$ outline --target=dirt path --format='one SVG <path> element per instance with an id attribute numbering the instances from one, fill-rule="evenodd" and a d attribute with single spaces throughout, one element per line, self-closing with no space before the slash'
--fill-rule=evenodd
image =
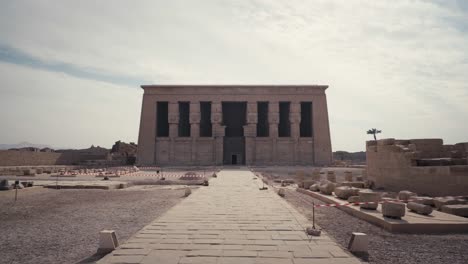
<path id="1" fill-rule="evenodd" d="M 341 210 L 332 207 L 316 208 L 316 223 L 322 228 L 340 244 L 346 248 L 352 232 L 363 232 L 369 235 L 370 240 L 369 247 L 369 263 L 387 263 L 391 264 L 400 263 L 428 263 L 432 264 L 445 263 L 467 263 L 468 255 L 468 234 L 425 235 L 392 234 L 373 225 L 349 215 Z M 298 211 L 302 213 L 310 219 L 312 219 L 312 201 L 319 205 L 324 203 L 307 195 L 305 195 L 289 189 L 286 193 L 285 199 L 293 205 Z"/>
<path id="2" fill-rule="evenodd" d="M 182 199 L 184 191 L 182 189 L 176 190 L 164 189 L 160 186 L 148 188 L 137 187 L 121 190 L 54 190 L 42 188 L 33 188 L 29 190 L 20 190 L 18 202 L 14 203 L 14 191 L 0 193 L 0 223 L 2 239 L 0 241 L 1 254 L 0 263 L 73 263 L 91 256 L 96 252 L 98 245 L 98 232 L 104 229 L 115 229 L 121 242 L 126 240 L 133 234 L 162 214 Z"/>

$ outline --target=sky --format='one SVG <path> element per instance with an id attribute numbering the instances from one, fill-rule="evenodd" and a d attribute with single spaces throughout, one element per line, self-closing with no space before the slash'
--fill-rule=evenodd
<path id="1" fill-rule="evenodd" d="M 137 142 L 142 98 L 141 84 L 327 84 L 327 97 L 333 150 L 361 151 L 365 149 L 365 141 L 373 138 L 365 133 L 370 128 L 380 128 L 382 138 L 443 138 L 446 145 L 468 141 L 468 1 L 460 0 L 276 0 L 202 0 L 94 1 L 0 0 L 0 144 L 15 143 L 25 141 L 57 147 L 85 148 L 93 144 L 110 148 L 114 141 Z"/>

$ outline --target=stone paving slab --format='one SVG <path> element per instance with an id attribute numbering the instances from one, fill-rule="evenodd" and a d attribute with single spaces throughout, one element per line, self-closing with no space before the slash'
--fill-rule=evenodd
<path id="1" fill-rule="evenodd" d="M 308 237 L 303 230 L 311 224 L 290 205 L 271 190 L 260 191 L 261 182 L 250 170 L 222 170 L 215 179 L 210 180 L 210 186 L 199 189 L 153 222 L 145 227 L 114 251 L 102 259 L 97 263 L 161 263 L 165 264 L 212 263 L 220 264 L 225 263 L 269 263 L 273 264 L 332 263 L 362 263 L 323 233 L 321 237 Z"/>

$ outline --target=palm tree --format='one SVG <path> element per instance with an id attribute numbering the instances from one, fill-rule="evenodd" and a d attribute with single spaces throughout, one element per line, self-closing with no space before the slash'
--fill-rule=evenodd
<path id="1" fill-rule="evenodd" d="M 374 140 L 377 140 L 376 134 L 378 134 L 382 132 L 381 130 L 377 130 L 376 128 L 371 128 L 373 129 L 369 129 L 367 132 L 367 134 L 371 134 L 370 135 L 372 134 L 374 136 Z"/>

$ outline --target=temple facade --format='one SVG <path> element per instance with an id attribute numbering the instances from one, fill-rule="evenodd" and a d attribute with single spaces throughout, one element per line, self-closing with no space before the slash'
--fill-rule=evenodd
<path id="1" fill-rule="evenodd" d="M 328 165 L 332 163 L 332 153 L 326 95 L 325 92 L 328 86 L 318 85 L 142 85 L 144 90 L 138 143 L 137 164 L 142 166 L 161 165 Z"/>

